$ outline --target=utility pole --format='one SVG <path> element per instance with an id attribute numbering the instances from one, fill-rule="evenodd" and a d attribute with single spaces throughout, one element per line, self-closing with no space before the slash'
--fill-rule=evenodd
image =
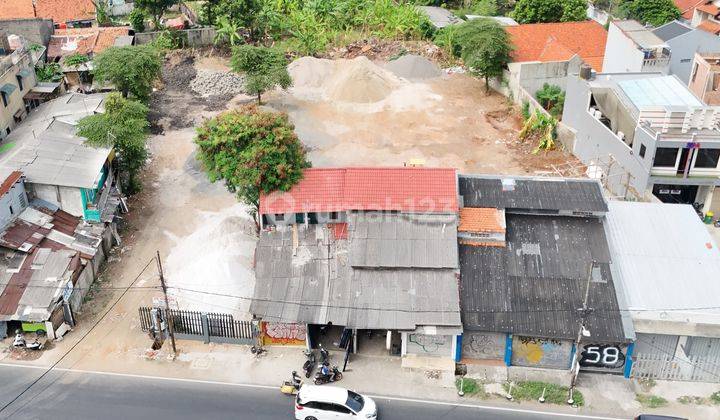
<path id="1" fill-rule="evenodd" d="M 575 344 L 575 352 L 571 367 L 571 379 L 568 403 L 573 404 L 574 403 L 573 394 L 579 372 L 580 346 L 583 334 L 586 330 L 585 323 L 587 317 L 593 310 L 592 308 L 588 308 L 589 292 L 592 279 L 593 270 L 598 262 L 592 260 L 589 265 L 585 293 L 583 303 L 583 307 L 578 309 L 581 319 L 577 337 Z"/>
<path id="2" fill-rule="evenodd" d="M 176 357 L 177 353 L 174 331 L 173 318 L 170 313 L 170 307 L 167 292 L 167 288 L 164 277 L 162 265 L 160 257 L 159 250 L 156 253 L 156 258 L 160 280 L 164 295 L 165 306 L 167 317 L 169 335 L 170 335 L 173 352 Z"/>

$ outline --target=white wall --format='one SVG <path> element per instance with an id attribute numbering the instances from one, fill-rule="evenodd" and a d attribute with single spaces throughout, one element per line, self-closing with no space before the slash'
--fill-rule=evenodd
<path id="1" fill-rule="evenodd" d="M 80 189 L 75 187 L 63 187 L 51 185 L 39 184 L 31 184 L 31 187 L 36 197 L 56 205 L 65 211 L 75 216 L 80 217 L 84 216 L 81 194 Z"/>
<path id="2" fill-rule="evenodd" d="M 612 22 L 609 26 L 608 35 L 603 64 L 603 73 L 613 73 L 636 72 L 642 71 L 644 55 L 637 47 L 635 43 L 630 39 Z"/>
<path id="3" fill-rule="evenodd" d="M 8 193 L 0 197 L 0 228 L 4 227 L 20 213 L 26 207 L 28 202 L 23 182 L 19 182 L 14 184 Z M 24 201 L 20 198 L 24 196 Z M 10 207 L 13 209 L 11 214 Z"/>
<path id="4" fill-rule="evenodd" d="M 695 52 L 708 53 L 720 53 L 720 37 L 701 30 L 694 30 L 667 41 L 671 49 L 670 73 L 678 77 L 684 84 L 688 84 L 692 67 Z"/>

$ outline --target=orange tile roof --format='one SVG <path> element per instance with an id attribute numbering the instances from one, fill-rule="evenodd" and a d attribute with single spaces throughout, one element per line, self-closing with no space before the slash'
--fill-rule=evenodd
<path id="1" fill-rule="evenodd" d="M 705 20 L 698 25 L 697 28 L 714 34 L 716 35 L 720 34 L 720 24 L 707 20 Z"/>
<path id="2" fill-rule="evenodd" d="M 696 9 L 706 13 L 708 13 L 714 16 L 716 16 L 720 11 L 718 7 L 711 3 L 707 3 L 709 4 L 705 4 L 698 6 L 695 7 Z"/>
<path id="3" fill-rule="evenodd" d="M 97 54 L 114 45 L 115 39 L 121 36 L 127 36 L 129 33 L 129 27 L 124 26 L 120 27 L 102 27 L 61 29 L 55 30 L 55 35 L 52 36 L 48 47 L 48 57 L 59 57 L 76 54 Z M 69 50 L 68 46 L 74 43 L 77 47 Z"/>
<path id="4" fill-rule="evenodd" d="M 35 12 L 32 0 L 0 0 L 0 19 L 10 19 L 31 18 L 35 18 Z"/>
<path id="5" fill-rule="evenodd" d="M 479 233 L 488 232 L 505 233 L 506 229 L 504 216 L 502 211 L 495 208 L 471 208 L 467 207 L 460 209 L 460 221 L 458 229 L 459 232 L 474 232 Z"/>
<path id="6" fill-rule="evenodd" d="M 261 195 L 259 213 L 264 214 L 343 211 L 354 210 L 370 210 L 427 213 L 456 213 L 458 208 L 456 170 L 448 168 L 403 167 L 356 167 L 354 168 L 312 168 L 306 169 L 300 182 L 286 192 L 274 192 L 268 195 Z"/>
<path id="7" fill-rule="evenodd" d="M 694 10 L 697 6 L 702 4 L 706 2 L 706 0 L 674 0 L 674 3 L 681 12 L 684 19 L 691 20 L 694 14 Z"/>
<path id="8" fill-rule="evenodd" d="M 525 24 L 516 26 L 504 27 L 510 36 L 514 46 L 513 57 L 514 61 L 519 62 L 537 61 L 546 62 L 567 60 L 576 54 L 597 71 L 601 71 L 607 39 L 607 31 L 595 21 L 589 20 L 577 22 Z"/>
<path id="9" fill-rule="evenodd" d="M 59 24 L 65 23 L 69 21 L 84 20 L 95 20 L 95 8 L 91 0 L 35 0 L 36 16 L 42 18 L 48 18 L 52 19 L 54 23 Z"/>

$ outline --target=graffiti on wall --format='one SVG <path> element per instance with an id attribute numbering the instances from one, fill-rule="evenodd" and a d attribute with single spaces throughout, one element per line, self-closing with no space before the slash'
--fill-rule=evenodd
<path id="1" fill-rule="evenodd" d="M 467 332 L 463 334 L 462 349 L 462 353 L 464 358 L 479 359 L 503 359 L 505 352 L 505 345 L 506 335 L 497 333 L 475 332 Z"/>
<path id="2" fill-rule="evenodd" d="M 409 334 L 407 334 L 408 340 L 406 348 L 406 352 L 410 354 L 431 355 L 450 356 L 452 348 L 452 339 L 454 336 L 441 335 Z"/>
<path id="3" fill-rule="evenodd" d="M 617 345 L 609 344 L 584 344 L 581 349 L 579 363 L 582 368 L 610 370 L 616 370 L 621 368 L 625 365 L 626 359 L 624 349 Z"/>
<path id="4" fill-rule="evenodd" d="M 302 324 L 263 322 L 261 327 L 262 331 L 263 341 L 264 345 L 305 345 L 307 333 L 306 325 Z"/>
<path id="5" fill-rule="evenodd" d="M 572 342 L 568 341 L 519 336 L 514 336 L 512 344 L 512 364 L 520 366 L 555 368 L 565 368 L 569 367 L 572 348 Z"/>

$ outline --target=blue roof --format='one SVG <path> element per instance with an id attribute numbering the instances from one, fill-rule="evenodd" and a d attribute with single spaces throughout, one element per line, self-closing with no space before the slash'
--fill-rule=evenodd
<path id="1" fill-rule="evenodd" d="M 704 107 L 704 104 L 696 97 L 674 76 L 663 76 L 661 77 L 650 77 L 639 79 L 626 80 L 618 82 L 619 86 L 638 109 L 646 107 L 664 106 Z"/>

